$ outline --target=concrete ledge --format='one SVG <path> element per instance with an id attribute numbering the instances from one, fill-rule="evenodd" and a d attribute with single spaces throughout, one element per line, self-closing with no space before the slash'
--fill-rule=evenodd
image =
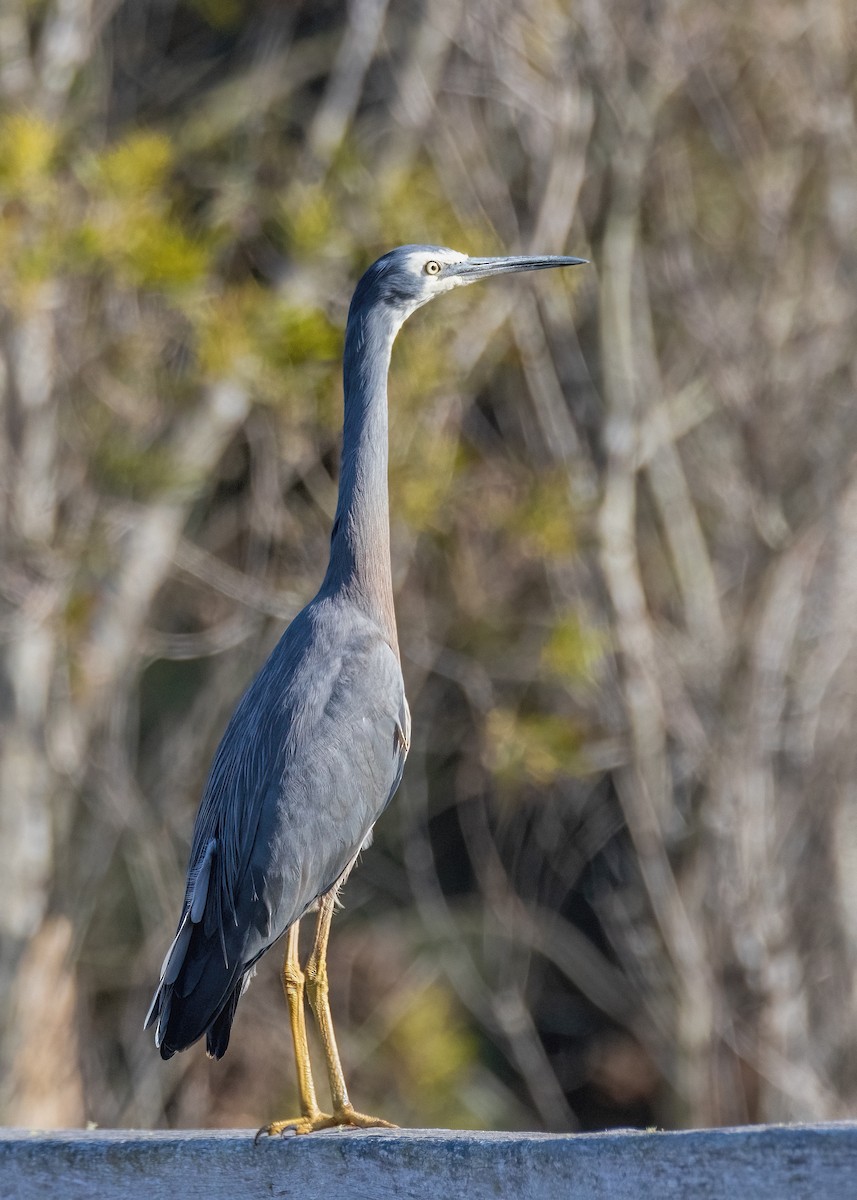
<path id="1" fill-rule="evenodd" d="M 300 1138 L 267 1139 L 255 1146 L 250 1131 L 195 1132 L 75 1131 L 45 1133 L 0 1130 L 0 1197 L 4 1200 L 91 1200 L 173 1200 L 199 1196 L 211 1200 L 234 1200 L 238 1197 L 294 1197 L 303 1200 L 429 1200 L 478 1200 L 501 1197 L 522 1200 L 657 1200 L 749 1197 L 753 1200 L 853 1200 L 857 1195 L 857 1122 L 811 1126 L 763 1127 L 669 1133 L 626 1131 L 581 1135 L 467 1132 L 435 1130 L 329 1131 Z"/>

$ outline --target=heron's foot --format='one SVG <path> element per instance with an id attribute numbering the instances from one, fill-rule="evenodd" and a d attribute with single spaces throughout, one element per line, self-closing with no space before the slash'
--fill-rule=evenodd
<path id="1" fill-rule="evenodd" d="M 374 1127 L 389 1128 L 397 1128 L 393 1124 L 380 1118 L 358 1112 L 350 1106 L 346 1106 L 331 1114 L 320 1111 L 299 1117 L 274 1122 L 258 1131 L 254 1140 L 256 1144 L 263 1135 L 271 1137 L 281 1135 L 290 1130 L 297 1136 L 329 1128 L 340 1127 L 370 1128 Z"/>
<path id="2" fill-rule="evenodd" d="M 371 1128 L 375 1127 L 392 1129 L 398 1127 L 392 1123 L 380 1118 L 358 1112 L 348 1105 L 336 1110 L 332 1119 L 332 1123 L 338 1126 L 348 1126 L 362 1128 Z"/>
<path id="3" fill-rule="evenodd" d="M 332 1115 L 318 1110 L 316 1112 L 304 1115 L 300 1117 L 276 1121 L 258 1130 L 254 1142 L 258 1144 L 259 1139 L 264 1136 L 273 1137 L 284 1133 L 290 1130 L 296 1135 L 302 1135 L 322 1129 L 331 1127 L 337 1123 Z"/>

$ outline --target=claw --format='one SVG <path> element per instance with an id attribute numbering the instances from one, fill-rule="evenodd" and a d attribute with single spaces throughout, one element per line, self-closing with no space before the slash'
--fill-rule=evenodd
<path id="1" fill-rule="evenodd" d="M 332 1115 L 319 1111 L 313 1114 L 273 1122 L 266 1127 L 261 1128 L 254 1137 L 254 1144 L 258 1144 L 259 1140 L 263 1135 L 270 1137 L 281 1135 L 291 1128 L 295 1135 L 303 1135 L 320 1129 L 327 1128 L 335 1123 Z"/>
<path id="2" fill-rule="evenodd" d="M 339 1110 L 333 1114 L 328 1114 L 321 1111 L 300 1117 L 276 1121 L 257 1131 L 253 1142 L 257 1145 L 261 1137 L 266 1136 L 271 1137 L 281 1135 L 291 1129 L 295 1135 L 302 1135 L 328 1128 L 339 1127 L 370 1128 L 374 1127 L 387 1128 L 397 1128 L 394 1124 L 380 1118 L 361 1113 L 348 1106 Z"/>

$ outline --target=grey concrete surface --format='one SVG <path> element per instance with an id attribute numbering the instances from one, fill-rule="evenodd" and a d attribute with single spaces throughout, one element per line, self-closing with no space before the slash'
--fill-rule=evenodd
<path id="1" fill-rule="evenodd" d="M 96 1197 L 107 1200 L 262 1197 L 334 1200 L 385 1198 L 448 1200 L 508 1197 L 512 1200 L 656 1200 L 748 1197 L 754 1200 L 857 1200 L 857 1122 L 807 1126 L 782 1126 L 682 1132 L 613 1131 L 608 1133 L 567 1135 L 426 1130 L 329 1131 L 300 1138 L 265 1139 L 255 1146 L 248 1131 L 145 1132 L 112 1130 L 49 1132 L 0 1130 L 0 1197 L 4 1200 L 75 1200 Z"/>

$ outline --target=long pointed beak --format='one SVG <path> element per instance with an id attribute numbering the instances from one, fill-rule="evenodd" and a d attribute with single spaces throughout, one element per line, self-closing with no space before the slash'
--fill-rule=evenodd
<path id="1" fill-rule="evenodd" d="M 459 278 L 462 283 L 471 283 L 492 275 L 517 272 L 538 270 L 587 264 L 589 260 L 573 257 L 549 255 L 545 256 L 510 256 L 487 258 L 469 258 L 460 263 L 446 267 L 445 274 Z"/>

